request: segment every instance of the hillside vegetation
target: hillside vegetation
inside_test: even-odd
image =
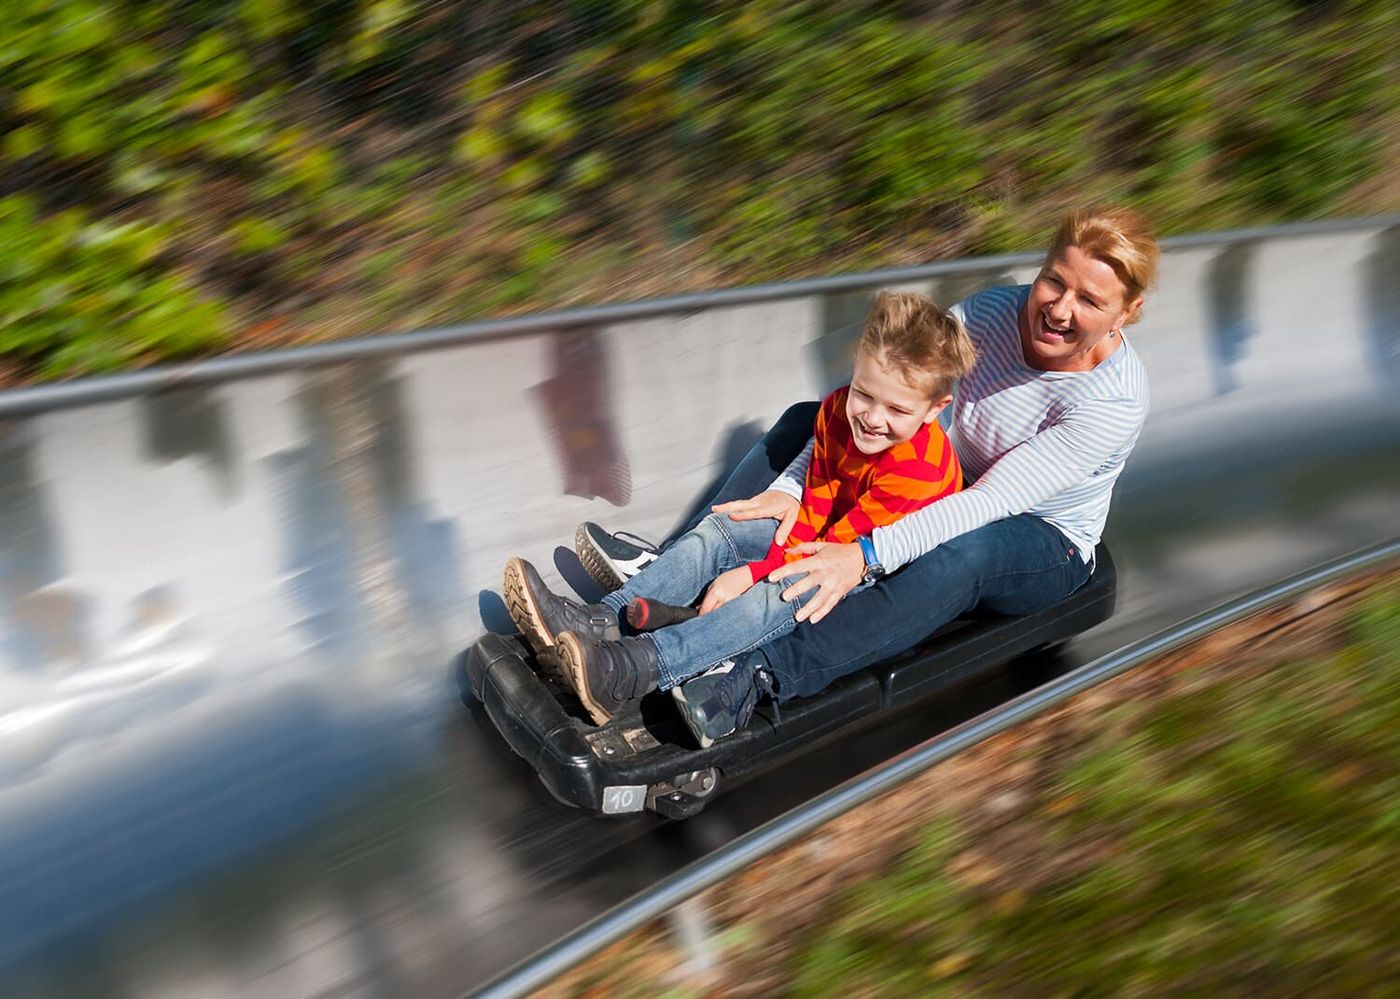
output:
[[[0,350],[7,382],[111,370],[180,356],[414,327],[428,323],[733,283],[1031,247],[1065,203],[1109,197],[1142,206],[1166,233],[1396,208],[1387,162],[1400,146],[1400,9],[1390,0],[1312,3],[1253,0],[1049,0],[984,3],[756,0],[752,2],[292,0],[11,0],[0,58]]]

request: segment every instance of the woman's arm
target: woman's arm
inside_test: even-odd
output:
[[[872,534],[881,563],[891,572],[946,541],[1000,519],[1026,512],[1058,493],[1085,480],[1138,432],[1142,418],[1128,418],[1135,408],[1122,400],[1088,400],[1072,408],[1060,421],[1005,453],[970,487]]]

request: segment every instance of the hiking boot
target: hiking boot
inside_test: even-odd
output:
[[[511,617],[537,655],[546,672],[558,679],[565,680],[557,658],[556,642],[560,633],[572,631],[602,641],[614,641],[621,637],[618,615],[604,604],[584,604],[554,594],[546,587],[537,571],[529,562],[517,557],[508,560],[504,575],[504,599]]]
[[[705,672],[673,688],[672,692],[684,720],[702,749],[710,747],[716,740],[729,735],[747,725],[753,713],[760,694],[774,695],[771,676],[765,669],[757,668],[751,660],[744,659],[738,662],[727,660]]]
[[[628,624],[638,632],[649,632],[694,618],[699,612],[693,607],[666,604],[650,598],[638,597],[629,602],[625,611]]]
[[[648,637],[624,638],[619,641],[598,641],[575,632],[566,632],[558,637],[558,655],[569,682],[595,724],[605,725],[626,702],[637,699],[656,688],[659,680],[659,655],[655,642]]]
[[[575,552],[588,574],[608,593],[616,590],[659,556],[659,549],[643,539],[625,532],[611,534],[593,522],[584,522],[577,528],[575,536]]]

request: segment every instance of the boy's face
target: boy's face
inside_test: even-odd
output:
[[[885,364],[882,357],[860,349],[856,355],[853,374],[846,406],[846,415],[856,447],[864,454],[875,455],[912,438],[923,425],[933,422],[941,410],[952,400],[950,396],[939,399],[931,399],[928,386],[933,377],[927,376],[917,379],[923,384],[911,385],[898,370]]]

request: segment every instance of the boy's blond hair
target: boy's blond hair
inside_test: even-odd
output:
[[[967,373],[976,361],[976,350],[965,330],[955,317],[926,296],[917,293],[884,291],[878,294],[864,326],[856,351],[866,351],[894,369],[911,385],[927,384],[932,399],[940,400],[949,394],[955,381]]]

